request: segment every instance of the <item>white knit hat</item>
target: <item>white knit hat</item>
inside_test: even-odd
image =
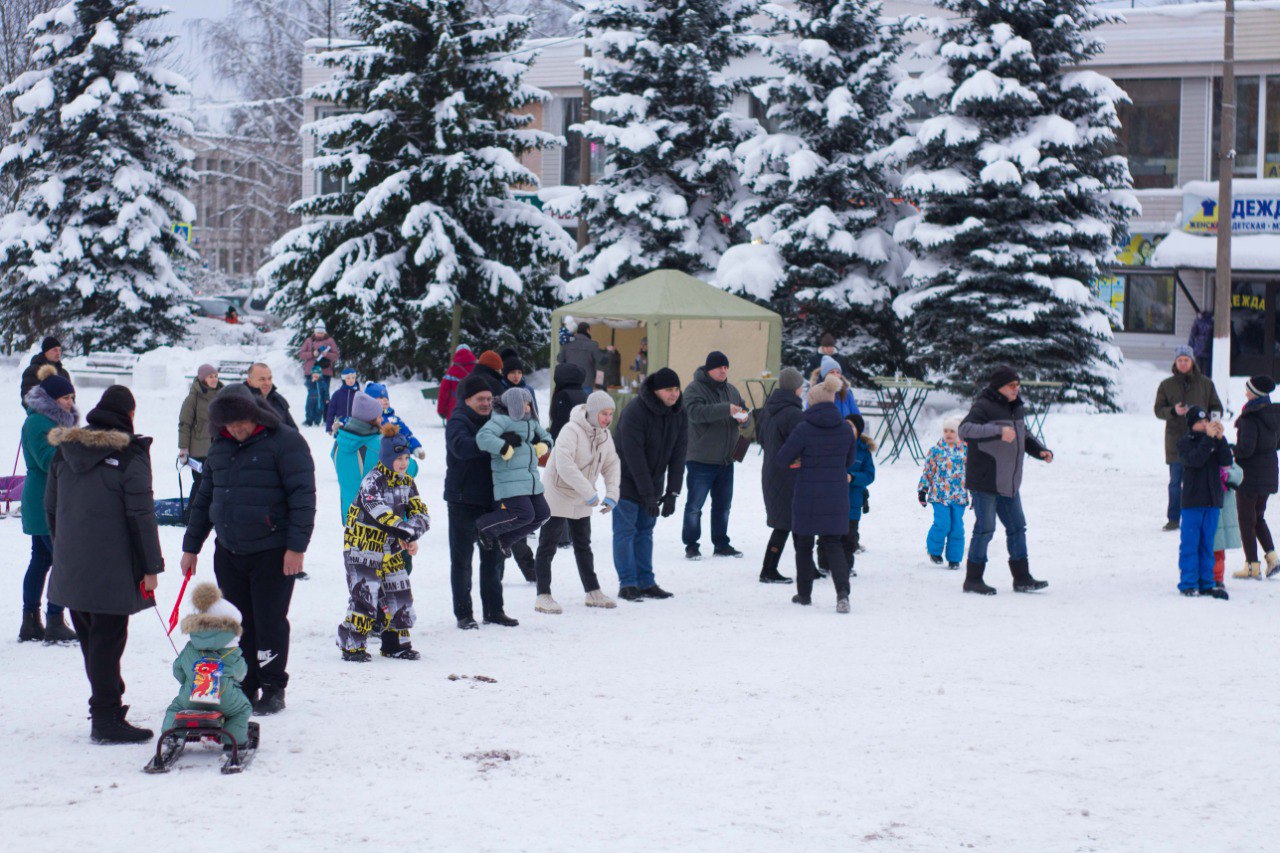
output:
[[[951,416],[944,418],[942,424],[942,428],[944,431],[949,430],[953,430],[958,432],[958,430],[962,420],[959,416]]]

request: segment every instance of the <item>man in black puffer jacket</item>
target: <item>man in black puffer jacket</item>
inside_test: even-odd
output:
[[[192,496],[189,521],[183,544],[183,572],[194,571],[199,553],[211,529],[216,530],[214,572],[225,598],[241,611],[243,632],[240,644],[249,669],[242,686],[258,714],[272,714],[284,708],[289,640],[288,610],[296,576],[302,572],[304,555],[313,531],[316,504],[314,464],[307,444],[296,430],[282,424],[279,416],[266,400],[243,385],[227,386],[209,405],[211,443],[199,489]]]
[[[633,602],[646,598],[668,598],[672,596],[656,584],[652,561],[653,531],[658,517],[668,517],[674,513],[683,481],[688,435],[688,420],[682,406],[679,376],[669,368],[662,368],[646,378],[637,397],[621,412],[614,441],[620,458],[620,500],[613,512],[614,561],[620,584],[619,598]]]
[[[1024,454],[1051,462],[1054,456],[1027,431],[1024,418],[1024,405],[1019,396],[1020,380],[1012,368],[1001,366],[994,371],[986,388],[981,392],[959,428],[959,436],[966,441],[968,450],[965,484],[972,494],[975,522],[970,546],[964,591],[993,596],[997,590],[983,583],[983,575],[987,561],[987,548],[994,535],[997,516],[1005,528],[1014,591],[1029,592],[1047,587],[1047,582],[1037,580],[1030,575],[1026,539],[1026,523],[1019,494]]]

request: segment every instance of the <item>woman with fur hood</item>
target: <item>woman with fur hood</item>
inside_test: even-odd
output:
[[[834,401],[843,386],[840,376],[829,373],[822,382],[810,389],[804,419],[793,431],[770,463],[779,468],[798,468],[792,508],[792,521],[798,560],[797,594],[791,600],[797,604],[809,606],[816,569],[813,564],[814,539],[825,553],[836,591],[838,613],[850,613],[849,570],[842,541],[849,528],[849,468],[855,463],[857,439],[854,432],[839,414]]]
[[[50,466],[44,504],[53,545],[53,568],[49,583],[49,598],[70,609],[92,691],[89,703],[94,743],[136,743],[151,740],[152,732],[127,723],[120,666],[127,638],[129,616],[153,606],[151,595],[164,568],[154,507],[150,456],[151,439],[133,434],[134,398],[127,387],[116,385],[107,388],[98,404],[86,415],[87,427],[57,427],[49,433],[48,442],[57,449]]]
[[[538,612],[560,614],[563,608],[551,597],[551,566],[563,531],[567,527],[571,536],[579,574],[586,594],[586,606],[612,608],[617,604],[602,592],[595,572],[591,540],[591,513],[598,508],[601,514],[608,514],[618,503],[621,464],[610,432],[615,406],[613,398],[603,391],[595,391],[588,397],[587,402],[574,408],[549,457],[543,478],[550,517],[541,531],[535,565],[537,592],[535,608]],[[604,497],[600,496],[596,483],[602,475],[604,479]]]
[[[178,628],[190,637],[172,666],[172,673],[180,685],[178,693],[167,708],[161,731],[173,729],[177,712],[192,710],[219,710],[224,716],[223,728],[241,747],[248,742],[248,726],[253,707],[240,686],[249,672],[238,642],[242,632],[240,610],[224,599],[216,584],[204,582],[195,586],[191,598],[191,610],[183,616]]]
[[[834,375],[839,378],[841,386],[840,390],[836,392],[834,402],[841,417],[844,418],[852,414],[860,414],[850,383],[843,375],[843,371],[839,362],[833,357],[829,355],[823,355],[818,368],[811,374],[811,387],[816,386],[822,382],[830,375]]]
[[[22,531],[31,537],[31,557],[23,582],[23,616],[18,642],[42,640],[49,644],[74,641],[77,635],[65,624],[63,607],[49,600],[46,609],[47,624],[42,626],[40,616],[41,595],[52,564],[52,541],[44,509],[44,499],[48,472],[56,449],[48,441],[49,433],[57,427],[75,427],[79,421],[72,383],[52,365],[40,365],[37,374],[38,384],[30,389],[23,400],[28,412],[21,431],[22,449],[27,472],[21,503]]]

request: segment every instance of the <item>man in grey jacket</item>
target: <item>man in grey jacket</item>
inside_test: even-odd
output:
[[[572,364],[581,368],[585,373],[584,389],[588,395],[595,389],[597,372],[604,369],[604,354],[600,347],[590,336],[590,325],[583,322],[578,325],[576,335],[561,347],[557,356],[557,364]]]
[[[968,447],[965,485],[972,495],[975,518],[963,591],[992,596],[997,591],[983,582],[988,546],[995,533],[997,517],[1005,529],[1014,591],[1031,592],[1048,587],[1048,582],[1037,580],[1030,575],[1026,537],[1026,522],[1019,495],[1025,455],[1052,463],[1053,455],[1026,430],[1019,378],[1011,368],[1003,366],[996,369],[959,427],[959,436],[966,441]]]
[[[731,546],[728,534],[728,523],[732,501],[734,455],[741,432],[748,424],[750,415],[738,390],[727,381],[729,362],[723,352],[713,351],[707,356],[706,363],[695,371],[693,382],[684,390],[683,398],[689,424],[689,435],[686,464],[687,498],[684,512],[682,537],[686,550],[686,559],[701,560],[700,543],[702,509],[709,494],[711,499],[711,537],[715,556],[742,557],[742,553]]]

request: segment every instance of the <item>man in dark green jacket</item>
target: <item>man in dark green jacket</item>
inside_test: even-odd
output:
[[[1155,416],[1165,422],[1165,455],[1170,474],[1168,490],[1167,522],[1163,530],[1174,531],[1179,529],[1183,468],[1177,449],[1178,440],[1187,433],[1186,414],[1189,409],[1197,407],[1221,414],[1224,409],[1212,381],[1199,370],[1190,347],[1184,345],[1176,347],[1171,376],[1162,381],[1157,390],[1154,408]]]
[[[694,380],[683,392],[684,408],[690,425],[686,459],[687,497],[684,514],[682,538],[686,548],[686,559],[701,560],[700,545],[702,509],[709,494],[711,499],[711,537],[715,556],[743,557],[742,553],[731,546],[727,530],[732,501],[734,453],[742,430],[746,428],[750,415],[738,390],[727,381],[729,362],[723,352],[713,351],[707,356],[706,363],[695,371]]]

